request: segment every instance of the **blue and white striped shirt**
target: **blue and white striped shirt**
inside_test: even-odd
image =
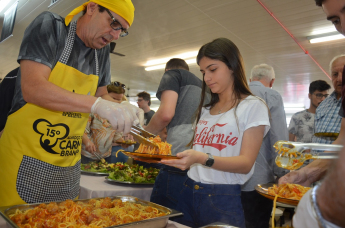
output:
[[[321,104],[317,107],[315,117],[315,124],[314,133],[338,133],[340,132],[341,122],[342,117],[340,116],[339,115],[339,111],[341,107],[341,98],[337,100],[335,90],[331,95],[321,102]],[[319,137],[313,136],[312,138],[312,142],[315,143],[320,143],[331,144],[337,138],[331,137]]]

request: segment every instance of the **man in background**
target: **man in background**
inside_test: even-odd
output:
[[[314,134],[314,122],[316,109],[320,104],[324,100],[329,96],[328,92],[331,87],[326,81],[322,80],[317,80],[310,83],[309,90],[308,98],[310,99],[310,104],[309,109],[304,110],[296,113],[292,116],[289,126],[288,131],[289,129],[289,141],[294,141],[298,142],[311,143],[312,141],[312,137]]]
[[[161,102],[160,107],[152,118],[150,122],[144,129],[154,134],[159,134],[166,126],[167,130],[167,142],[172,144],[172,155],[176,155],[177,153],[188,149],[187,145],[192,139],[194,132],[192,126],[196,117],[194,114],[198,107],[200,101],[202,86],[202,81],[189,71],[188,64],[182,59],[175,58],[169,60],[166,64],[165,72],[161,80],[156,96]],[[163,165],[158,176],[157,176],[151,197],[152,202],[172,208],[176,208],[179,195],[179,190],[176,186],[181,186],[188,172],[172,167]]]
[[[137,101],[138,107],[144,110],[144,123],[145,127],[150,121],[155,112],[156,111],[151,110],[150,108],[151,102],[151,98],[150,94],[145,91],[144,91],[137,94],[138,99]]]
[[[265,100],[271,115],[270,120],[271,128],[264,138],[258,155],[255,164],[255,168],[253,176],[242,186],[242,193],[241,195],[245,218],[246,226],[248,228],[265,228],[269,227],[269,221],[271,214],[273,205],[273,201],[262,196],[255,191],[255,186],[258,184],[274,182],[275,178],[275,175],[279,177],[285,174],[286,171],[276,166],[275,161],[276,153],[273,147],[274,143],[279,140],[287,140],[288,138],[286,119],[282,97],[279,93],[271,88],[273,85],[275,78],[274,68],[266,64],[261,64],[253,67],[251,74],[249,86],[253,94]]]
[[[14,96],[15,84],[19,67],[18,67],[7,74],[2,81],[0,85],[0,135],[1,137],[1,133],[5,126],[7,119],[8,114],[11,108],[12,101]]]

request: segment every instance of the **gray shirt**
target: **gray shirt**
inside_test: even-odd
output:
[[[296,141],[298,142],[311,143],[314,132],[314,126],[315,114],[313,113],[308,112],[307,110],[303,110],[294,114],[291,119],[288,130],[290,131],[288,132],[296,136]]]
[[[58,61],[63,51],[69,30],[69,26],[65,26],[64,18],[56,14],[49,12],[43,12],[32,21],[25,31],[24,36],[22,41],[18,58],[18,64],[22,60],[30,60],[41,63],[53,69]],[[92,74],[96,74],[95,59],[95,49],[86,47],[82,40],[76,35],[72,51],[67,63],[67,65],[72,67],[87,75]],[[109,84],[111,79],[109,53],[109,46],[104,47],[104,48],[97,50],[98,61],[99,65],[99,75],[98,87],[104,86]],[[21,71],[19,71],[16,83],[15,94],[13,100],[11,113],[16,111],[26,104],[25,100],[23,98],[20,85],[21,81]]]
[[[281,95],[276,91],[270,88],[265,87],[260,81],[254,81],[249,84],[249,86],[253,94],[265,100],[266,103],[270,111],[270,121],[271,127],[269,131],[264,138],[260,149],[259,153],[255,162],[255,168],[253,176],[242,186],[242,191],[254,191],[256,184],[263,184],[274,181],[274,175],[281,176],[288,172],[283,169],[278,167],[275,163],[275,159],[277,155],[273,146],[275,142],[280,140],[284,140],[288,141],[288,134],[285,111],[284,110],[283,101]]]
[[[170,90],[174,91],[178,94],[178,98],[175,111],[175,115],[170,122],[167,127],[167,142],[172,144],[172,154],[174,155],[187,149],[186,145],[192,140],[194,132],[192,128],[192,124],[194,123],[196,117],[195,113],[201,100],[202,81],[190,72],[185,70],[179,69],[174,69],[166,72],[163,76],[160,83],[156,96],[160,100],[163,91]]]

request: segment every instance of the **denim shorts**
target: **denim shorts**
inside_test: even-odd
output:
[[[176,218],[175,221],[191,227],[201,227],[216,222],[220,222],[234,226],[244,228],[245,226],[244,214],[241,202],[241,185],[204,184],[199,182],[196,182],[187,177],[183,185],[183,188],[178,190],[180,197],[176,209],[180,211],[184,214],[183,217]]]

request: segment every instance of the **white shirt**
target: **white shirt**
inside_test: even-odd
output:
[[[193,145],[193,149],[199,151],[212,154],[213,156],[228,157],[238,156],[240,153],[243,135],[246,129],[262,125],[265,125],[265,136],[270,127],[268,109],[263,100],[253,96],[249,96],[240,103],[237,108],[232,108],[227,112],[216,115],[211,115],[208,109],[203,108],[201,116],[196,128],[196,133]],[[188,176],[195,181],[208,184],[243,184],[253,175],[254,165],[248,174],[233,173],[216,170],[199,164],[193,164],[188,172]],[[235,109],[236,109],[236,117],[235,114]]]

